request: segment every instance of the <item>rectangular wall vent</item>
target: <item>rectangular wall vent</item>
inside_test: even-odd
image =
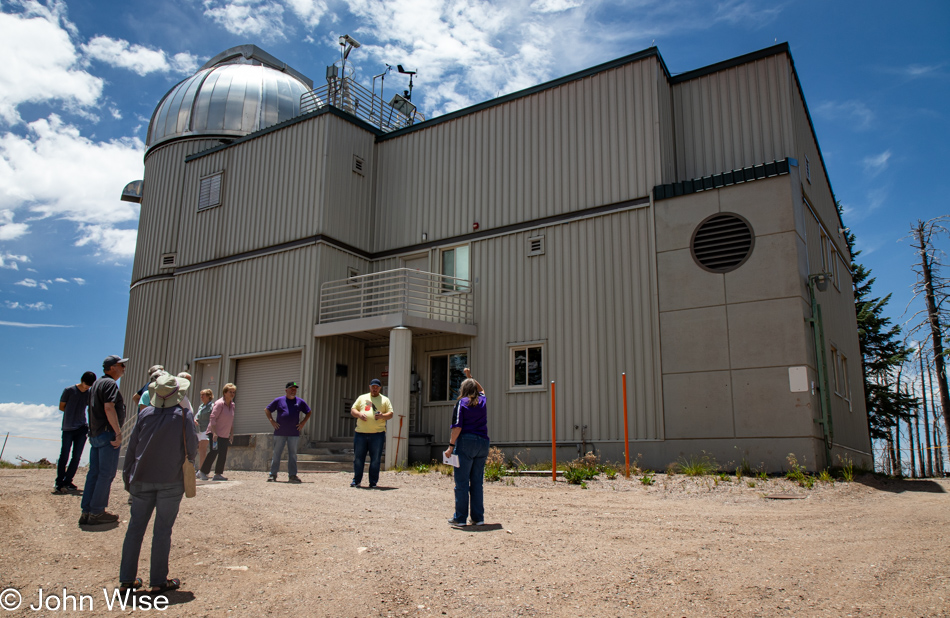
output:
[[[223,171],[201,179],[199,189],[198,210],[214,207],[221,204],[221,191],[222,185]]]
[[[545,251],[544,244],[544,236],[539,236],[535,237],[527,238],[527,257],[543,255]]]
[[[161,268],[172,268],[176,267],[177,263],[177,253],[166,253],[161,256]]]
[[[361,176],[364,175],[364,159],[354,154],[353,161],[353,171]]]

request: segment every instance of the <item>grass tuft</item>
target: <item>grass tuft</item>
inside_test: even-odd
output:
[[[678,471],[687,476],[704,476],[714,474],[718,469],[718,465],[713,458],[703,451],[701,456],[692,455],[685,457],[681,457],[677,462]]]

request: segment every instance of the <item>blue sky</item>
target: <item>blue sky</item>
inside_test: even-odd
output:
[[[117,199],[125,183],[142,177],[145,136],[150,115],[163,94],[214,55],[237,44],[254,43],[319,83],[326,66],[338,58],[337,36],[349,33],[364,44],[349,57],[365,85],[389,63],[419,70],[412,98],[429,118],[657,45],[674,75],[785,41],[790,45],[836,196],[845,207],[845,224],[855,232],[864,263],[873,270],[878,295],[893,293],[891,313],[897,321],[911,298],[913,256],[907,238],[911,222],[950,213],[945,185],[950,145],[950,2],[924,1],[897,6],[892,2],[641,0],[623,2],[566,0],[450,1],[399,0],[165,0],[158,2],[95,0],[50,1],[0,0],[0,295],[0,434],[59,439],[58,396],[87,369],[100,373],[102,358],[123,349],[138,206]],[[58,456],[57,442],[12,437],[2,458]],[[387,93],[407,87],[395,72],[387,80]]]

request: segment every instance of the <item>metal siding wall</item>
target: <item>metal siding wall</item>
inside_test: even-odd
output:
[[[670,183],[675,180],[676,160],[673,114],[673,100],[672,87],[664,72],[660,66],[656,64],[655,68],[657,95],[655,104],[657,108],[654,123],[659,149],[658,157],[662,184]]]
[[[655,283],[653,276],[649,208],[645,208],[544,228],[545,255],[526,258],[527,238],[538,232],[521,232],[472,244],[472,273],[479,283],[475,284],[478,337],[471,341],[473,370],[492,396],[491,435],[498,443],[550,440],[550,392],[508,393],[509,343],[545,340],[544,382],[557,381],[558,440],[580,441],[580,432],[574,432],[573,425],[589,425],[588,441],[622,440],[622,372],[627,371],[631,439],[662,439],[662,425],[656,369],[657,319],[653,302]]]
[[[687,180],[784,158],[794,152],[790,103],[792,94],[792,72],[787,55],[777,55],[673,85],[673,119],[676,129],[676,181]]]
[[[371,250],[372,225],[373,189],[375,168],[374,153],[375,136],[368,131],[334,116],[327,115],[327,140],[324,165],[322,171],[325,176],[323,200],[324,207],[319,222],[319,230],[341,241],[366,250]],[[360,175],[353,171],[353,155],[362,157],[364,174]]]
[[[483,230],[585,208],[645,196],[662,180],[656,161],[658,151],[655,61],[654,57],[497,106],[377,144],[376,251],[416,243],[424,231],[434,240],[466,233],[477,220]]]
[[[291,241],[318,233],[323,203],[323,167],[325,163],[326,116],[295,124],[244,143],[188,162],[184,181],[180,265],[189,265]],[[197,198],[200,178],[223,169],[224,175],[221,206],[197,212]]]
[[[133,282],[155,274],[170,273],[171,269],[160,269],[160,260],[162,253],[178,252],[183,180],[185,176],[185,157],[218,144],[217,140],[204,139],[174,142],[151,151],[146,158],[143,187],[143,200],[141,205],[138,229],[143,232],[138,235],[132,277]],[[196,185],[193,202],[197,203],[197,189]]]
[[[169,307],[173,293],[173,280],[167,279],[145,283],[130,290],[130,297],[125,340],[125,355],[130,358],[124,378],[120,381],[122,394],[128,406],[127,421],[135,417],[131,398],[148,379],[147,371],[153,364],[164,364],[168,370],[177,372],[184,369],[183,363],[173,363],[173,359],[168,354],[168,331]],[[102,371],[96,371],[98,376]]]

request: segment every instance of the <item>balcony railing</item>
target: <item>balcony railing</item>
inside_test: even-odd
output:
[[[474,304],[470,281],[453,277],[411,269],[402,268],[323,283],[321,287],[321,295],[319,319],[320,324],[400,313],[412,316],[468,325],[474,324]]]
[[[300,113],[305,114],[315,111],[327,105],[331,105],[349,113],[386,132],[394,131],[425,120],[424,116],[415,111],[409,116],[404,114],[363,86],[347,77],[342,79],[333,79],[326,84],[300,96]]]

